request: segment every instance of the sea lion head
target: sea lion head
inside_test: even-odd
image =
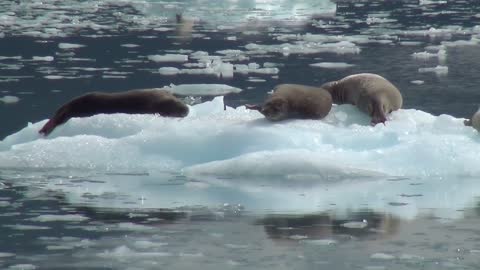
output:
[[[155,109],[158,111],[160,115],[168,117],[185,117],[188,115],[189,111],[189,107],[177,98],[173,98],[162,102],[160,102],[156,104],[157,108]]]
[[[385,112],[386,111],[384,107],[381,102],[377,99],[371,99],[367,107],[368,114],[371,116],[371,123],[373,126],[379,123],[385,123],[387,120]]]
[[[270,99],[265,103],[260,111],[268,120],[273,121],[277,121],[285,119],[288,117],[288,103],[286,99],[277,97],[275,97]]]

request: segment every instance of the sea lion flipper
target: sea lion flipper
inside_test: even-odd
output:
[[[39,131],[39,133],[43,135],[43,136],[47,136],[54,130],[57,125],[56,121],[54,119],[50,119]]]
[[[262,107],[260,105],[256,104],[245,104],[246,109],[253,110],[261,111]]]
[[[467,126],[472,126],[472,120],[470,119],[466,119],[468,120],[464,120],[464,125]]]

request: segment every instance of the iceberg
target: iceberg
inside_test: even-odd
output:
[[[414,109],[403,109],[392,113],[385,125],[369,126],[368,117],[350,105],[335,105],[327,117],[321,120],[291,120],[275,123],[265,120],[259,112],[247,110],[242,106],[235,109],[227,107],[224,111],[222,96],[211,101],[191,106],[189,116],[183,119],[158,117],[153,115],[129,115],[125,114],[99,115],[87,118],[74,118],[58,128],[49,137],[43,138],[37,133],[46,120],[31,124],[0,142],[0,168],[69,168],[113,172],[137,171],[148,172],[169,170],[177,172],[181,171],[190,177],[200,176],[251,177],[275,177],[284,179],[307,178],[317,178],[327,181],[346,178],[388,176],[419,177],[480,176],[479,162],[480,138],[474,128],[463,126],[463,120],[447,115],[436,116]],[[172,85],[173,91],[189,95],[191,89],[202,90],[195,85]],[[224,86],[220,85],[218,89],[204,85],[219,95]]]
[[[3,176],[18,184],[25,180],[29,187],[39,185],[45,190],[57,190],[65,192],[69,201],[74,204],[93,203],[96,207],[125,208],[127,202],[135,201],[135,207],[181,209],[198,206],[214,209],[222,205],[238,206],[254,213],[273,211],[303,213],[323,211],[334,208],[337,214],[362,209],[366,204],[374,211],[385,211],[409,219],[425,212],[444,218],[458,218],[463,215],[458,209],[472,204],[480,193],[477,179],[480,174],[479,162],[480,136],[475,129],[463,125],[463,120],[447,115],[435,116],[416,109],[402,109],[391,114],[385,125],[370,126],[368,117],[350,105],[335,105],[327,117],[321,120],[291,120],[275,123],[265,120],[259,112],[248,110],[242,106],[235,109],[228,107],[224,110],[222,97],[216,97],[212,101],[190,106],[190,114],[182,119],[167,118],[151,115],[98,115],[86,118],[74,118],[58,128],[48,137],[41,137],[37,132],[46,120],[34,123],[0,141],[0,167]]]

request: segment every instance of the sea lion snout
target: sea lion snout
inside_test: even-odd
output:
[[[261,108],[260,112],[268,119],[272,121],[277,121],[285,119],[288,117],[289,108],[288,107],[288,103],[285,99],[281,98],[274,98],[265,103],[265,105]]]

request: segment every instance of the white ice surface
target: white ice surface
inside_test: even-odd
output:
[[[369,126],[369,119],[351,105],[335,106],[324,120],[290,120],[278,123],[267,122],[260,113],[242,108],[224,110],[221,96],[212,101],[192,106],[188,117],[181,119],[166,118],[150,115],[99,115],[87,118],[73,118],[44,139],[37,133],[46,120],[32,124],[0,141],[0,169],[20,169],[25,173],[32,169],[48,172],[58,169],[79,170],[86,174],[127,173],[124,177],[120,175],[100,177],[100,181],[80,185],[71,183],[63,177],[50,179],[41,183],[49,188],[65,190],[70,201],[84,201],[86,193],[97,196],[96,203],[105,207],[125,207],[123,203],[108,196],[102,199],[102,194],[127,194],[142,207],[218,206],[224,203],[242,203],[248,210],[257,211],[268,209],[309,212],[330,208],[333,202],[336,209],[354,210],[368,204],[372,209],[389,211],[406,218],[414,217],[423,209],[436,209],[442,217],[455,218],[463,214],[455,210],[470,204],[480,193],[480,187],[476,180],[480,174],[480,135],[472,128],[463,126],[463,120],[446,115],[436,116],[415,109],[405,109],[392,113],[385,125]],[[172,186],[161,175],[168,173],[195,180],[184,185]],[[132,173],[148,173],[149,176],[138,176],[140,181],[136,181]],[[42,220],[54,220],[58,217],[44,216]],[[418,182],[422,185],[411,185]]]
[[[476,153],[480,150],[479,137],[476,131],[463,125],[463,120],[446,115],[436,116],[414,109],[396,111],[389,116],[390,120],[384,125],[368,126],[369,119],[352,106],[347,105],[335,106],[327,117],[321,121],[305,120],[291,120],[278,123],[271,123],[264,119],[260,113],[240,107],[236,109],[228,108],[224,112],[222,98],[218,97],[211,101],[191,107],[189,116],[183,119],[158,117],[151,115],[99,115],[87,118],[74,118],[58,128],[49,136],[44,138],[37,133],[46,120],[30,125],[0,141],[0,167],[89,168],[112,171],[134,169],[152,170],[170,168],[176,170],[183,169],[185,173],[208,175],[224,174],[242,176],[276,175],[287,177],[292,175],[345,174],[373,175],[384,174],[395,176],[438,176],[453,175],[480,176],[480,158]],[[203,85],[178,85],[173,87],[174,92],[192,94],[189,90],[207,88],[218,92],[231,87],[223,85]]]
[[[0,102],[7,103],[7,104],[16,103],[21,99],[15,96],[11,96],[7,95],[8,96],[4,96],[0,98]]]
[[[213,96],[224,95],[230,93],[238,93],[242,91],[242,89],[223,84],[182,84],[178,85],[170,84],[171,85],[163,87],[163,88],[168,90],[175,94],[189,96],[187,95],[198,96]]]

